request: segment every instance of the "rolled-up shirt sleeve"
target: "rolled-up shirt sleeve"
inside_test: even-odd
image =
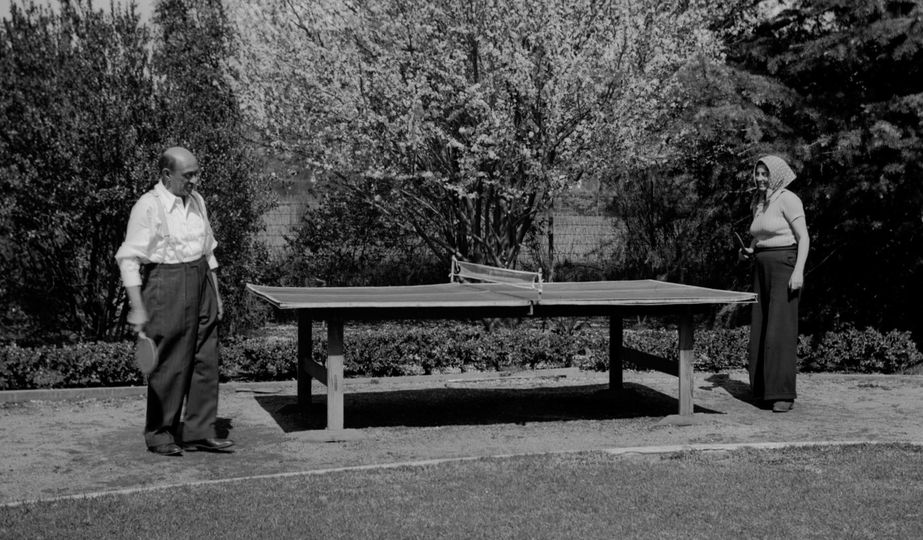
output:
[[[153,222],[151,214],[151,204],[143,196],[132,208],[129,219],[125,239],[115,255],[116,260],[119,266],[122,282],[125,287],[138,286],[142,284],[140,273],[141,264],[149,262],[151,250],[154,239]]]

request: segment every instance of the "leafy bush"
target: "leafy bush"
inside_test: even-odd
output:
[[[279,258],[276,273],[271,282],[284,284],[301,285],[318,281],[333,286],[399,285],[443,282],[447,272],[448,262],[437,259],[423,241],[406,225],[399,225],[387,219],[380,209],[364,200],[365,193],[376,192],[376,186],[370,182],[363,182],[351,188],[333,182],[326,187],[316,204],[309,207],[299,224],[286,239],[287,249]]]
[[[0,125],[4,126],[0,147],[0,188],[4,205],[0,217],[0,336],[3,340],[61,342],[76,337],[114,336],[121,304],[119,273],[112,259],[125,232],[125,225],[132,202],[149,187],[148,169],[161,145],[158,120],[166,115],[156,97],[156,85],[146,49],[151,33],[131,10],[114,6],[110,13],[93,10],[83,2],[60,2],[54,9],[45,2],[13,9],[0,27]],[[92,177],[92,189],[86,183]]]
[[[801,337],[799,346],[800,368],[804,371],[822,372],[893,373],[903,371],[922,362],[923,357],[910,337],[910,333],[893,330],[887,333],[882,333],[874,329],[860,330],[854,327],[848,326],[839,331]]]
[[[487,330],[484,326],[462,323],[413,323],[402,324],[358,325],[348,327],[345,333],[345,375],[374,377],[574,366],[589,370],[608,370],[608,328],[597,326],[556,324],[547,329],[531,323],[510,327],[500,326]],[[143,378],[133,365],[131,342],[96,342],[64,347],[24,348],[14,345],[0,347],[0,390],[38,388],[83,387],[143,384]],[[801,337],[799,343],[800,371],[809,372],[901,373],[923,363],[923,357],[907,332],[864,330],[848,327],[840,331]],[[296,378],[296,334],[292,328],[287,335],[227,339],[222,346],[221,380],[253,381],[290,380]],[[696,370],[712,372],[746,367],[749,330],[745,328],[698,331],[695,340]],[[669,329],[625,330],[624,345],[676,361],[677,331]],[[312,359],[323,364],[326,354],[325,334],[315,331],[312,347]],[[627,369],[638,367],[626,362]]]
[[[26,348],[10,345],[0,347],[0,390],[41,388],[120,386],[144,384],[143,375],[133,366],[133,342],[88,342],[75,345],[58,347],[47,346]]]
[[[155,182],[157,157],[167,146],[184,145],[194,152],[202,166],[202,191],[219,244],[217,250],[226,312],[225,327],[232,332],[252,325],[244,284],[261,271],[267,257],[255,240],[271,198],[258,155],[242,139],[238,102],[225,81],[234,73],[224,60],[231,55],[232,30],[220,2],[159,2],[155,14],[156,32],[139,20],[136,7],[113,5],[111,10],[94,10],[88,1],[74,2],[34,3],[13,10],[0,26],[0,148],[0,191],[3,203],[0,218],[0,341],[24,344],[122,338],[125,333],[125,297],[114,256],[124,237],[130,207]]]

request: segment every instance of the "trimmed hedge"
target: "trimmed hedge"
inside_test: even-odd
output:
[[[483,326],[460,323],[428,324],[393,324],[348,326],[345,337],[345,376],[379,377],[437,373],[576,366],[588,370],[608,370],[608,328],[559,324],[543,329],[531,324],[485,330]],[[135,385],[145,382],[133,365],[131,342],[109,343],[100,342],[61,347],[20,348],[14,345],[0,347],[0,390],[19,389]],[[907,332],[848,329],[800,338],[798,347],[801,372],[901,373],[923,363],[923,357]],[[228,340],[222,347],[221,379],[244,381],[289,380],[295,378],[295,329],[286,329],[286,335]],[[696,370],[712,372],[746,367],[749,332],[746,328],[696,331]],[[676,360],[677,333],[674,329],[625,330],[624,344],[633,348]],[[315,361],[324,362],[326,346],[325,339],[315,338],[312,353]],[[637,367],[626,363],[625,368]]]
[[[144,379],[133,363],[133,342],[88,342],[68,346],[54,347],[49,346],[24,348],[13,345],[0,346],[0,390],[47,388],[120,386],[144,384]]]

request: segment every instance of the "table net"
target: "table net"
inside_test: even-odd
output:
[[[491,283],[499,283],[542,292],[542,283],[541,271],[530,272],[461,261],[453,257],[451,265],[450,282],[467,282],[472,281]]]

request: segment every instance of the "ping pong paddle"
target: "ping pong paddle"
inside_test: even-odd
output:
[[[747,250],[749,250],[749,245],[746,244],[743,240],[741,236],[735,231],[734,230],[734,234],[738,241],[742,249]]]
[[[150,375],[158,364],[158,352],[155,342],[144,333],[144,331],[139,331],[137,339],[134,355],[136,367],[146,376]]]

